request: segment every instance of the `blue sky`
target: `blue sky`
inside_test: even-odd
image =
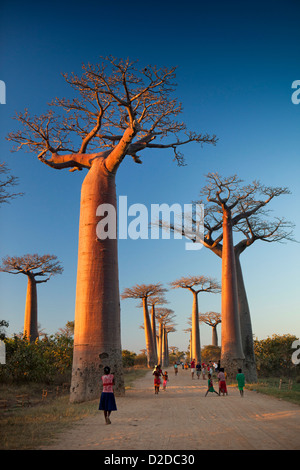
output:
[[[26,194],[1,208],[0,257],[34,252],[56,254],[64,266],[63,274],[38,287],[39,323],[46,332],[53,333],[74,318],[80,188],[85,172],[55,171],[40,163],[35,156],[25,152],[11,153],[11,144],[5,140],[6,134],[19,125],[12,118],[16,112],[28,108],[31,113],[39,115],[47,110],[47,103],[57,96],[73,96],[60,73],[79,71],[83,62],[97,62],[100,56],[110,55],[138,60],[141,65],[177,66],[177,97],[183,104],[182,118],[191,130],[216,134],[219,140],[215,147],[190,144],[184,149],[187,166],[179,168],[172,160],[172,153],[167,150],[143,152],[143,165],[135,165],[131,158],[124,161],[117,174],[117,194],[128,196],[128,204],[142,203],[149,207],[151,203],[187,203],[197,198],[208,172],[217,172],[225,176],[237,173],[247,184],[257,178],[266,185],[288,186],[292,194],[278,199],[269,206],[276,214],[296,223],[295,236],[299,241],[299,140],[300,106],[292,103],[292,81],[300,79],[299,60],[299,5],[298,1],[190,2],[152,1],[150,5],[139,2],[65,1],[38,2],[13,0],[0,3],[0,38],[1,68],[0,79],[5,81],[7,89],[6,104],[0,106],[0,131],[1,161],[5,161],[20,181],[18,189]],[[276,334],[300,334],[299,307],[299,243],[269,244],[258,241],[242,255],[241,259],[252,316],[253,332],[260,339]],[[161,282],[168,288],[168,283],[184,275],[206,275],[221,280],[221,263],[217,257],[204,248],[194,253],[184,250],[184,241],[150,240],[120,240],[119,247],[120,291],[137,283]],[[8,334],[22,332],[26,291],[26,277],[0,273],[0,317],[10,322]],[[123,300],[121,304],[122,347],[136,352],[145,347],[143,332],[139,327],[142,323],[142,313],[134,300]],[[176,315],[177,331],[170,336],[169,344],[187,349],[188,336],[184,331],[193,305],[190,292],[169,289],[167,298]],[[221,295],[200,294],[199,307],[202,313],[211,310],[220,311]],[[211,328],[203,325],[201,329],[201,344],[210,344]]]

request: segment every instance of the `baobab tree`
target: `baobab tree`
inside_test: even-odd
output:
[[[217,173],[209,173],[207,177],[208,183],[200,192],[200,196],[205,196],[205,199],[201,199],[196,203],[205,203],[204,227],[205,231],[203,239],[198,238],[193,241],[199,241],[206,247],[222,259],[222,274],[224,278],[224,283],[222,282],[222,364],[234,374],[238,363],[242,360],[247,381],[253,382],[257,381],[251,320],[239,257],[246,247],[251,245],[258,239],[271,242],[291,238],[293,224],[282,219],[268,220],[263,221],[261,217],[265,214],[265,208],[274,198],[290,193],[286,187],[266,187],[256,181],[249,185],[242,185],[242,181],[236,175],[228,177],[222,177]],[[245,240],[239,240],[234,246],[233,237],[233,230],[246,236]],[[254,223],[257,230],[254,237]],[[225,319],[223,314],[224,311],[228,312]],[[226,257],[223,256],[225,246]],[[175,226],[172,230],[178,230]],[[226,322],[228,327],[224,326]]]
[[[251,381],[256,382],[257,378],[253,338],[251,316],[242,270],[240,259],[240,255],[257,240],[268,242],[281,242],[284,240],[294,241],[292,234],[294,225],[282,218],[276,218],[273,220],[266,220],[262,219],[262,211],[258,211],[254,216],[247,218],[241,223],[235,226],[235,230],[243,237],[240,241],[236,243],[234,248],[237,278],[238,296],[238,305],[243,349],[245,357],[244,364],[244,369],[247,376]]]
[[[221,317],[220,313],[219,313],[211,311],[204,314],[199,313],[199,321],[200,323],[204,323],[212,327],[212,343],[210,343],[214,346],[218,346],[217,325],[221,323]]]
[[[150,368],[157,364],[157,357],[155,344],[156,340],[156,336],[153,336],[149,314],[148,305],[148,298],[152,296],[158,296],[162,294],[166,291],[159,282],[156,284],[140,285],[136,285],[131,288],[125,288],[121,296],[122,299],[126,299],[130,298],[142,300],[144,320],[144,326],[147,355],[148,367]]]
[[[158,353],[157,362],[165,367],[166,367],[167,349],[167,334],[166,327],[173,323],[174,315],[174,311],[171,309],[163,307],[157,307],[156,310],[156,318],[159,325],[158,334]]]
[[[116,394],[124,394],[122,365],[120,327],[120,309],[116,223],[117,209],[115,180],[118,168],[128,154],[137,163],[141,163],[141,152],[147,149],[171,149],[178,164],[184,164],[184,156],[178,149],[189,142],[216,144],[216,137],[188,131],[184,123],[175,120],[182,111],[181,104],[173,97],[175,68],[159,68],[149,65],[138,70],[135,62],[108,57],[99,64],[82,65],[82,74],[62,75],[77,95],[73,99],[57,98],[50,104],[50,110],[41,116],[30,116],[28,110],[16,115],[23,129],[9,133],[8,140],[18,143],[17,150],[26,149],[37,154],[38,160],[52,169],[87,170],[81,191],[75,322],[73,366],[70,401],[78,402],[96,398],[99,393],[99,375],[106,364],[114,367]],[[108,229],[101,218],[109,211]],[[61,115],[56,113],[54,109],[60,109]]]
[[[28,254],[21,257],[7,257],[2,259],[2,264],[0,267],[0,271],[12,274],[22,274],[26,275],[28,280],[27,287],[27,292],[25,310],[24,329],[23,334],[27,339],[28,341],[33,342],[38,338],[38,317],[37,294],[37,284],[48,282],[53,275],[62,274],[63,269],[56,256],[47,254],[46,255]]]
[[[286,187],[266,187],[256,181],[249,185],[242,185],[242,181],[236,175],[228,177],[222,177],[217,173],[209,173],[207,177],[208,183],[200,192],[200,196],[205,196],[205,199],[199,199],[197,203],[204,203],[204,237],[195,237],[190,235],[189,231],[185,232],[181,226],[171,226],[171,230],[179,231],[185,236],[195,242],[200,242],[222,259],[223,255],[223,222],[226,217],[226,211],[220,200],[220,195],[225,192],[228,197],[227,206],[231,205],[229,225],[229,231],[232,236],[234,231],[245,237],[244,241],[240,240],[233,246],[234,256],[234,269],[236,273],[231,279],[231,289],[237,294],[238,314],[235,313],[236,328],[242,333],[234,339],[234,329],[231,334],[234,343],[240,337],[237,343],[242,343],[244,362],[243,366],[247,381],[252,382],[257,382],[252,329],[250,313],[243,279],[241,266],[239,257],[246,247],[251,245],[258,239],[270,242],[274,241],[291,240],[293,224],[280,218],[262,220],[262,217],[266,215],[265,208],[274,198],[290,193]],[[223,334],[223,322],[222,325],[222,344],[227,341]],[[166,225],[161,221],[160,226],[166,229]],[[222,297],[227,289],[222,287]],[[231,318],[235,310],[231,310]],[[235,373],[235,365],[233,365],[233,373]],[[225,367],[229,367],[230,360]],[[228,248],[228,239],[225,244]],[[194,222],[190,220],[189,225]],[[248,228],[253,225],[252,229]],[[232,303],[236,306],[236,302]]]
[[[175,326],[176,325],[172,323],[168,324],[168,323],[164,325],[164,343],[163,356],[162,367],[169,367],[170,364],[169,359],[169,333],[175,332],[176,331]]]
[[[241,228],[251,224],[251,220],[255,220],[265,214],[265,208],[274,198],[282,195],[289,194],[289,190],[285,187],[267,187],[256,181],[246,185],[236,175],[225,178],[213,173],[207,175],[209,183],[201,190],[200,195],[205,196],[207,203],[207,214],[205,225],[207,232],[203,242],[222,258],[222,364],[234,374],[243,357],[243,367],[248,381],[257,381],[251,321],[239,257],[242,251],[242,247],[249,246],[258,238],[252,238],[252,243],[239,242],[234,245],[233,236],[233,230],[242,233]],[[271,235],[279,230],[281,239],[290,235],[289,231],[281,230],[288,225],[282,218],[275,223],[269,221],[267,225],[261,221],[265,237],[260,238],[271,241]],[[266,237],[268,231],[270,238]],[[278,237],[273,237],[274,242]],[[214,232],[216,235],[213,241]]]
[[[170,283],[172,288],[180,288],[187,289],[191,291],[193,295],[192,325],[192,340],[191,349],[193,356],[197,362],[201,362],[201,348],[200,341],[199,320],[198,299],[198,295],[200,292],[213,293],[217,293],[221,292],[221,287],[218,282],[214,279],[209,277],[203,276],[186,276],[188,277],[183,277]]]
[[[158,353],[157,339],[156,332],[156,314],[155,309],[156,311],[156,305],[163,305],[167,303],[166,298],[162,295],[158,295],[156,296],[152,296],[148,297],[148,305],[151,306],[151,326],[154,343],[156,357],[157,359]],[[166,288],[164,291],[166,292]]]

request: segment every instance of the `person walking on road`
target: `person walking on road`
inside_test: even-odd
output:
[[[206,392],[205,397],[207,396],[208,392],[215,393],[219,396],[218,392],[216,392],[213,386],[213,382],[211,378],[211,374],[208,374],[208,388]]]
[[[103,389],[101,394],[99,406],[99,410],[104,410],[104,416],[106,424],[111,424],[110,417],[111,411],[116,411],[117,409],[113,390],[114,382],[114,375],[110,373],[110,369],[107,365],[104,369],[104,375],[101,377],[103,385]]]

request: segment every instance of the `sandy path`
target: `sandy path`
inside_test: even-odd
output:
[[[190,371],[179,370],[178,377],[174,375],[173,369],[169,368],[169,383],[166,391],[161,390],[158,396],[154,394],[152,372],[148,373],[144,378],[136,380],[134,388],[126,392],[126,397],[116,397],[118,410],[111,415],[112,425],[105,425],[102,411],[96,416],[81,420],[69,430],[59,435],[57,442],[42,449],[73,450],[176,450],[224,449],[237,450],[285,450],[300,449],[300,406],[245,390],[244,398],[241,398],[236,387],[228,387],[229,395],[224,397],[211,394],[204,398],[207,380],[196,379],[192,380]]]

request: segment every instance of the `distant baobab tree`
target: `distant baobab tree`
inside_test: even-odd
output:
[[[169,333],[176,332],[175,325],[175,324],[170,323],[172,324],[166,324],[164,328],[165,343],[164,348],[163,358],[162,365],[164,367],[169,367],[170,364],[169,359]]]
[[[168,345],[168,337],[169,327],[174,327],[173,321],[174,317],[174,311],[171,309],[163,307],[157,307],[156,310],[156,318],[159,325],[158,336],[158,355],[157,362],[163,366],[163,367],[167,367],[169,362]]]
[[[189,327],[183,330],[183,331],[187,333],[189,333],[189,344],[187,349],[189,350],[189,356],[191,361],[193,357],[194,358],[192,350],[192,327]],[[191,326],[192,323],[191,316],[188,322]]]
[[[200,323],[204,323],[212,327],[212,343],[210,343],[214,346],[218,346],[217,325],[221,323],[221,314],[216,312],[211,311],[204,314],[199,313],[199,321]]]
[[[63,269],[56,256],[47,254],[46,255],[29,254],[19,257],[7,257],[2,259],[2,264],[0,267],[0,271],[12,274],[25,274],[28,278],[24,325],[24,335],[30,342],[34,342],[38,337],[38,317],[37,294],[37,284],[48,282],[53,275],[62,274]]]
[[[214,279],[209,277],[203,276],[186,276],[188,277],[183,277],[170,283],[172,288],[182,288],[187,289],[192,292],[193,296],[192,324],[192,340],[191,349],[193,356],[197,362],[201,362],[201,352],[200,337],[199,324],[198,295],[200,292],[213,293],[217,293],[221,292],[221,287],[219,283]]]
[[[17,177],[10,174],[10,171],[5,163],[0,163],[0,205],[4,203],[8,203],[12,199],[13,199],[18,196],[22,196],[24,194],[20,192],[18,193],[14,193],[10,191],[10,189],[18,184],[18,179]]]
[[[148,305],[151,306],[151,326],[154,343],[156,358],[158,354],[157,338],[156,335],[156,314],[155,310],[157,305],[163,305],[167,303],[167,302],[164,296],[160,294],[160,295],[148,297]]]
[[[36,153],[38,160],[52,169],[88,170],[82,185],[79,234],[73,366],[70,401],[79,402],[96,398],[99,393],[99,376],[105,365],[113,366],[116,394],[123,394],[125,390],[123,376],[121,346],[117,240],[115,231],[96,236],[97,226],[107,207],[114,208],[111,223],[116,222],[117,214],[117,204],[115,180],[119,166],[128,154],[137,163],[142,163],[141,152],[147,149],[171,150],[178,165],[184,165],[184,155],[178,150],[190,142],[216,145],[217,137],[188,131],[185,124],[176,120],[183,108],[173,96],[175,89],[175,68],[149,66],[138,69],[134,61],[106,57],[101,63],[82,65],[82,74],[62,75],[76,94],[73,99],[57,98],[50,104],[50,110],[40,116],[31,116],[28,110],[16,115],[23,128],[9,134],[7,139],[18,144],[16,150],[27,149],[32,153]]]
[[[155,342],[156,344],[156,338],[153,334],[149,315],[148,304],[148,298],[152,296],[157,296],[162,294],[166,291],[159,282],[156,284],[148,284],[136,285],[131,288],[125,288],[121,296],[122,299],[126,299],[130,298],[142,300],[144,320],[144,326],[147,355],[148,367],[150,368],[157,364],[157,356]]]

